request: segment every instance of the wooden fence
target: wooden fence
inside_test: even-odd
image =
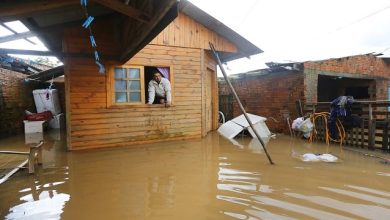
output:
[[[352,115],[359,117],[362,122],[360,126],[346,131],[345,145],[371,149],[381,149],[384,151],[390,152],[389,141],[390,111],[390,101],[355,101],[352,107]],[[313,113],[326,112],[330,112],[330,102],[306,103],[302,108],[298,101],[297,104],[298,110],[302,115],[307,115]],[[325,129],[324,124],[321,120],[316,120],[316,128],[318,133],[318,137],[320,140],[324,140]]]

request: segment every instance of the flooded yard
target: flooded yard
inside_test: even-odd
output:
[[[302,162],[294,156],[306,153],[326,153],[326,145],[322,143],[308,143],[302,140],[280,135],[268,142],[267,149],[276,165],[270,165],[259,143],[247,137],[238,137],[235,144],[213,132],[201,140],[177,141],[109,149],[75,152],[66,152],[63,134],[45,134],[45,143],[43,153],[43,163],[35,174],[29,175],[26,170],[21,170],[0,186],[0,217],[7,219],[390,219],[390,165],[380,158],[370,157],[348,150],[341,152],[339,146],[331,146],[329,152],[343,159],[336,163],[314,162]],[[24,147],[24,136],[0,140],[0,150],[17,150]]]

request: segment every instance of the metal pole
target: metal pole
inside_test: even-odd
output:
[[[274,164],[270,156],[267,151],[264,143],[260,136],[254,127],[243,106],[242,105],[240,100],[232,85],[229,80],[225,71],[223,67],[219,57],[212,43],[209,42],[209,45],[212,51],[215,58],[216,59],[221,70],[225,80],[229,86],[234,96],[238,103],[240,108],[246,119],[256,136],[260,142],[268,159],[270,163],[270,164]]]

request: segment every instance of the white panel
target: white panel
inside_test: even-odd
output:
[[[64,128],[65,124],[64,114],[63,113],[59,113],[61,114],[55,115],[52,117],[54,118],[49,121],[49,127],[52,128],[56,129],[60,129]]]
[[[42,132],[39,132],[35,133],[25,133],[25,144],[37,144],[44,140],[43,138],[43,134]]]
[[[246,128],[249,127],[249,124],[246,119],[244,115],[243,114],[231,120],[232,121]],[[256,124],[261,121],[266,121],[266,118],[259,116],[248,113],[247,114],[249,118],[252,123],[252,124]]]
[[[24,120],[24,123],[25,133],[40,133],[38,132],[42,133],[43,131],[43,125],[45,121],[30,121]]]
[[[255,129],[262,139],[265,138],[269,138],[271,135],[271,133],[268,128],[264,121],[261,121],[254,125],[254,127]],[[257,138],[251,127],[249,127],[248,130],[251,135],[253,138]]]
[[[57,114],[61,113],[61,110],[59,102],[58,94],[56,89],[42,89],[40,90],[34,90],[33,93],[35,105],[36,105],[37,113],[40,113],[46,111],[51,111],[53,115],[57,115]]]
[[[244,128],[241,126],[231,121],[229,121],[223,124],[219,127],[218,132],[223,136],[229,139],[231,139],[238,135]]]

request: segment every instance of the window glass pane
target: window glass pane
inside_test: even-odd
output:
[[[120,78],[118,79],[122,78],[126,78],[126,74],[125,69],[121,68],[115,68],[115,78]]]
[[[115,90],[118,91],[123,90],[121,91],[126,90],[126,81],[122,80],[115,80]]]
[[[138,80],[130,80],[128,85],[129,85],[129,90],[140,90],[141,88],[140,81]]]
[[[133,92],[131,93],[130,94],[130,102],[140,102],[141,100],[141,93],[139,92]]]
[[[128,78],[135,79],[139,79],[140,77],[140,70],[137,68],[129,68],[131,69],[127,69],[129,70],[129,74]]]
[[[126,89],[126,81],[124,80],[115,80],[115,91],[125,91]]]
[[[116,92],[115,99],[117,103],[120,103],[127,102],[127,93],[125,92]]]

